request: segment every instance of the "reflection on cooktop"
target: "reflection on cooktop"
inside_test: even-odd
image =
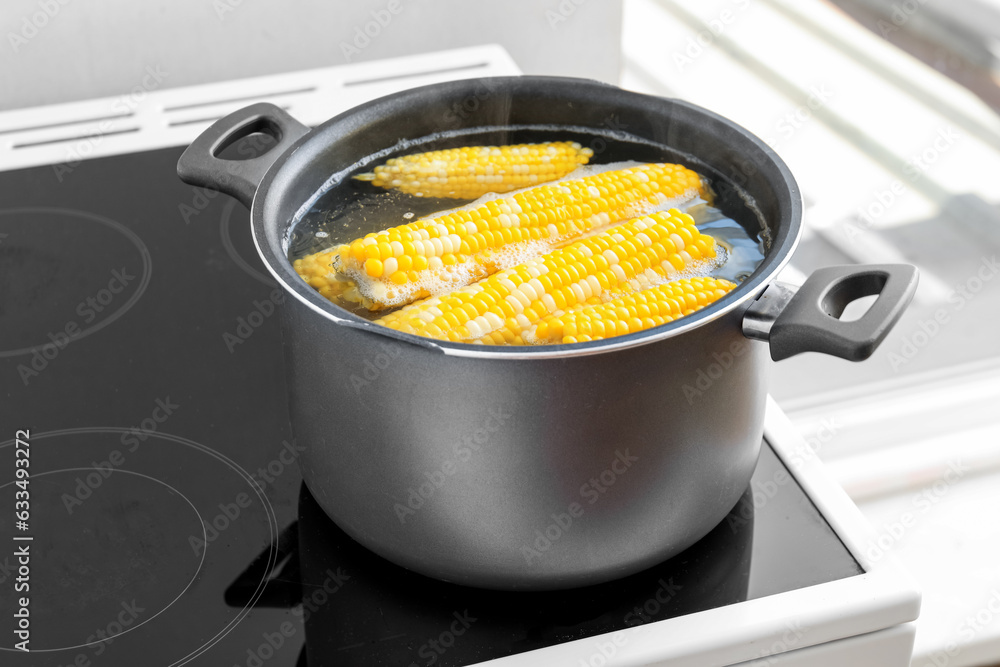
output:
[[[751,486],[724,520],[703,539],[678,556],[644,572],[614,582],[567,591],[543,592],[505,592],[474,589],[436,581],[397,567],[356,544],[327,518],[303,485],[297,531],[299,567],[303,585],[307,648],[310,664],[367,665],[465,665],[679,616],[823,581],[859,574],[861,570],[813,507],[769,447],[765,446]]]

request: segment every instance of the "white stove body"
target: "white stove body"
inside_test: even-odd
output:
[[[814,452],[800,438],[775,402],[769,399],[764,437],[866,572],[861,575],[482,663],[491,667],[549,667],[556,664],[595,667],[743,665],[893,667],[909,666],[921,598],[913,583],[890,557],[869,563],[864,551],[874,533],[849,497],[827,476]],[[57,174],[84,159],[188,144],[213,121],[247,104],[264,100],[281,106],[308,125],[316,125],[365,101],[411,87],[461,78],[520,74],[509,55],[497,45],[472,48],[191,87],[159,90],[155,71],[131,92],[119,97],[0,112],[0,171],[52,164]]]

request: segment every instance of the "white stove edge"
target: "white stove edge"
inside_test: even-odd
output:
[[[159,88],[170,81],[165,75],[160,83],[155,66],[131,92],[118,96],[0,112],[0,171],[47,165],[52,165],[60,182],[81,160],[189,144],[215,120],[254,102],[267,101],[282,107],[302,122],[313,127],[342,112],[379,97],[418,86],[465,78],[520,75],[520,70],[503,48],[494,44],[389,59],[177,88]]]
[[[841,487],[836,484],[774,400],[768,396],[764,437],[859,563],[866,574],[606,634],[477,664],[492,667],[539,667],[553,665],[632,667],[643,665],[668,665],[675,667],[735,666],[741,664],[817,665],[826,644],[836,664],[869,664],[888,667],[908,665],[920,604],[920,594],[914,582],[890,555],[871,563],[864,551],[876,533]],[[872,662],[843,662],[844,652],[855,648],[876,659]],[[873,651],[892,651],[883,658]]]

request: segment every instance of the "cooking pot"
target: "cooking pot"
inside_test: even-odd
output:
[[[733,122],[684,101],[647,96],[588,80],[527,76],[456,81],[417,88],[368,102],[311,130],[271,104],[253,104],[216,122],[192,143],[178,161],[182,180],[228,193],[250,208],[253,239],[264,263],[288,298],[281,310],[293,432],[305,449],[299,459],[304,479],[320,507],[356,541],[397,564],[435,578],[478,587],[516,590],[569,588],[621,578],[672,557],[708,533],[728,513],[747,488],[759,454],[770,363],[809,350],[856,360],[867,358],[903,313],[916,287],[916,269],[903,265],[832,267],[814,272],[798,290],[773,280],[794,249],[801,231],[802,197],[788,168],[766,144]],[[757,214],[749,232],[765,239],[768,252],[759,267],[723,299],[681,320],[630,335],[570,345],[491,347],[436,341],[380,327],[329,302],[297,277],[287,257],[293,227],[314,195],[394,151],[419,152],[423,137],[490,131],[500,141],[525,127],[569,127],[659,148],[666,161],[680,162],[709,178],[721,201],[738,201]],[[220,159],[223,150],[253,133],[270,134],[276,141],[266,154],[247,160]],[[858,298],[879,295],[860,320],[840,321],[845,305]]]

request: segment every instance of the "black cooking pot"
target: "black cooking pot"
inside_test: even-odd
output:
[[[799,290],[773,282],[799,239],[802,210],[800,193],[786,166],[767,145],[736,124],[685,102],[637,94],[592,81],[540,76],[457,81],[417,88],[362,105],[310,130],[273,105],[257,103],[217,121],[184,152],[177,167],[183,181],[228,192],[250,208],[254,239],[265,265],[290,297],[281,308],[294,435],[307,447],[300,460],[303,476],[317,502],[352,538],[399,565],[440,579],[493,589],[551,589],[593,584],[631,574],[673,556],[709,532],[737,502],[749,482],[759,451],[770,361],[813,350],[856,360],[868,357],[902,313],[916,288],[916,270],[904,265],[829,268],[815,272]],[[733,201],[756,213],[747,230],[766,239],[768,253],[758,269],[723,299],[683,320],[631,335],[567,346],[489,347],[435,341],[379,327],[332,304],[298,278],[286,257],[293,225],[312,196],[366,164],[399,150],[418,151],[425,137],[474,133],[501,141],[540,126],[571,128],[657,148],[662,160],[680,162],[708,177],[723,203]],[[278,140],[266,155],[242,162],[217,157],[236,141],[259,131]],[[862,318],[852,323],[838,320],[847,302],[873,294],[880,295]]]

